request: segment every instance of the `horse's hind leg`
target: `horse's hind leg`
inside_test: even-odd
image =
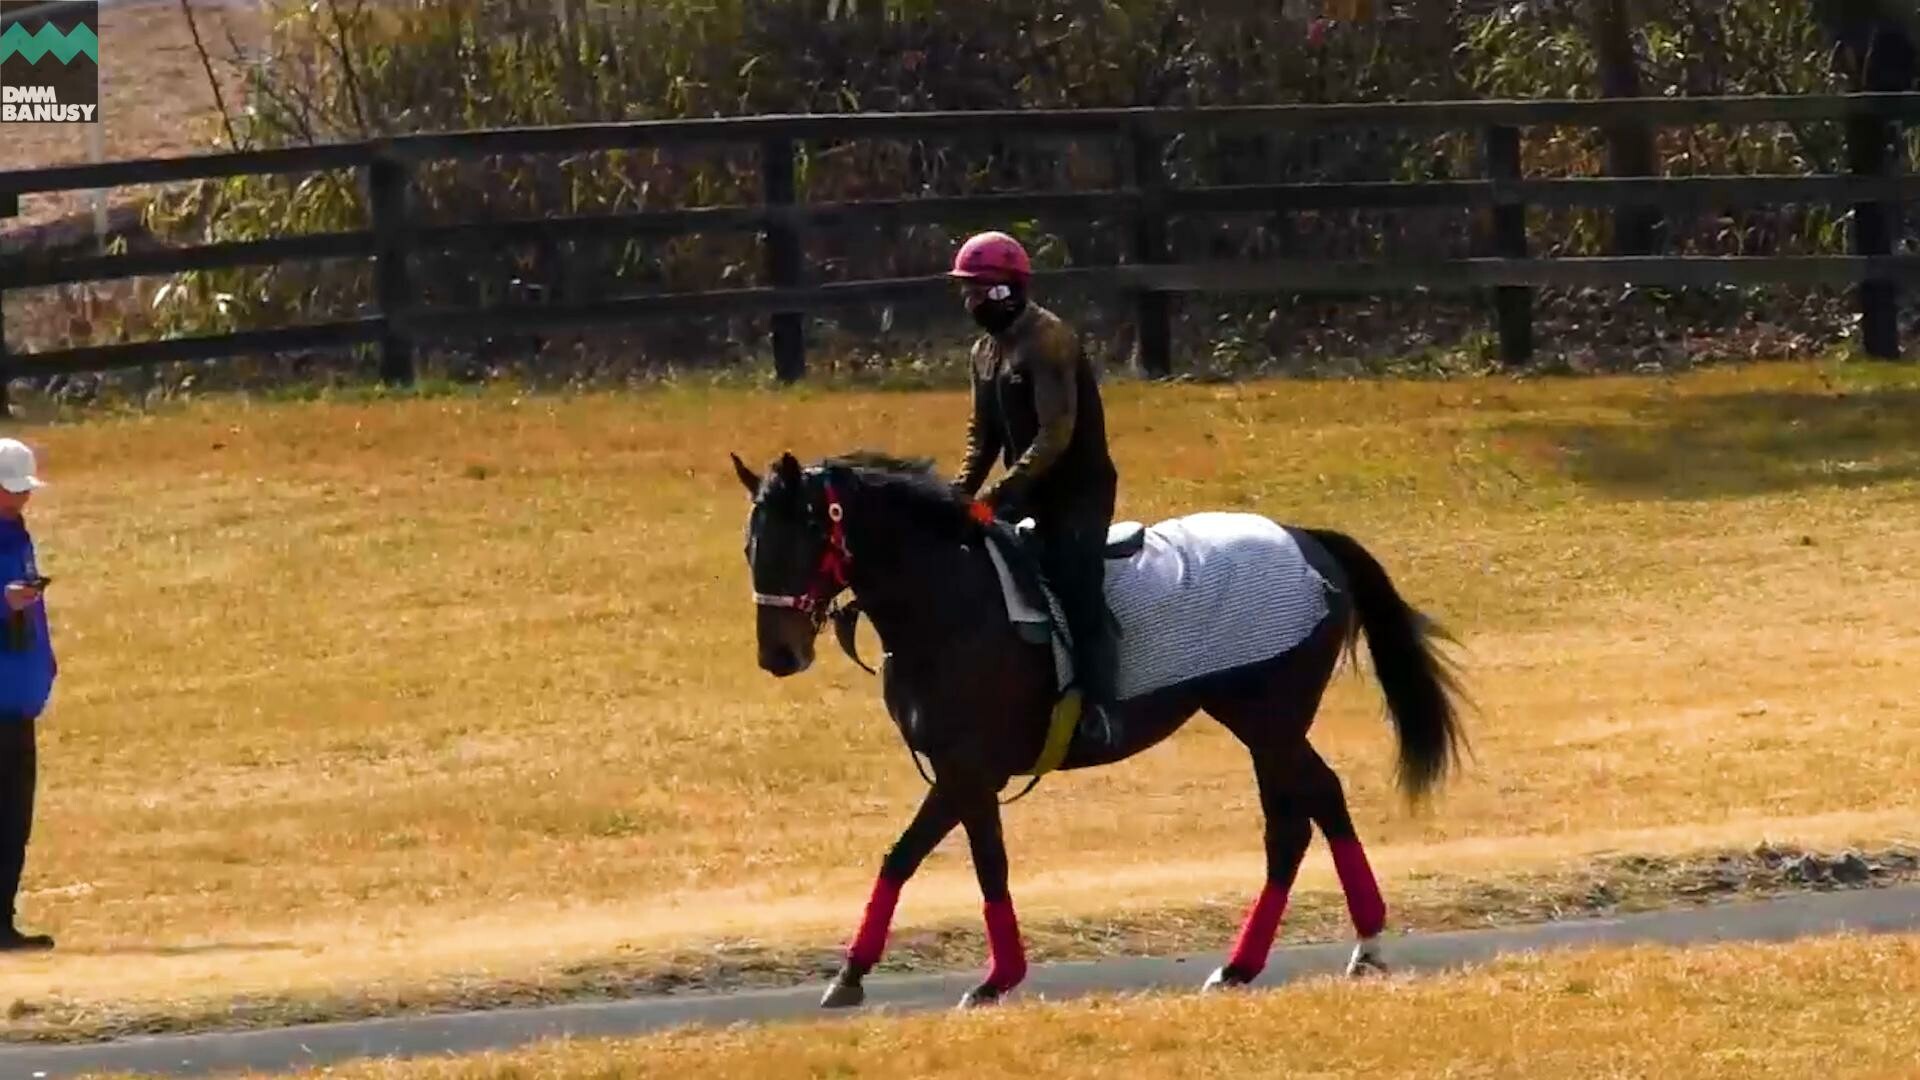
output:
[[[1341,780],[1311,745],[1303,747],[1302,778],[1308,808],[1329,843],[1337,873],[1358,940],[1346,973],[1358,976],[1386,971],[1378,940],[1386,922],[1386,906],[1351,817]]]
[[[1246,916],[1229,962],[1207,979],[1206,988],[1249,984],[1264,969],[1293,885],[1312,835],[1310,790],[1304,778],[1310,750],[1305,739],[1338,660],[1344,623],[1330,615],[1307,641],[1245,680],[1236,680],[1203,706],[1246,746],[1252,755],[1264,819],[1267,879],[1260,896]]]
[[[1297,744],[1284,750],[1256,750],[1253,759],[1265,823],[1267,879],[1259,896],[1248,911],[1228,962],[1210,976],[1203,989],[1248,985],[1264,970],[1286,908],[1290,892],[1311,839],[1311,824],[1306,808],[1299,796]]]

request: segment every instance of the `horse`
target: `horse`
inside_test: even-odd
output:
[[[999,1002],[1024,981],[1028,967],[1010,890],[999,795],[1015,776],[1040,776],[1057,715],[1060,650],[1023,634],[1012,618],[1008,567],[1028,562],[1017,532],[970,517],[970,501],[934,472],[931,461],[857,450],[806,467],[786,452],[760,477],[733,453],[734,472],[751,497],[744,547],[755,603],[758,666],[778,679],[810,669],[820,632],[833,616],[842,646],[862,668],[847,615],[868,617],[885,650],[880,675],[883,702],[909,749],[932,768],[929,787],[913,817],[883,858],[859,925],[819,1005],[834,1010],[864,1003],[864,978],[881,959],[900,892],[925,859],[957,826],[964,829],[982,897],[989,956],[986,975],[958,1003],[962,1009]],[[1315,823],[1328,840],[1357,940],[1346,971],[1357,978],[1387,970],[1380,942],[1387,909],[1352,820],[1340,780],[1306,737],[1343,652],[1353,661],[1363,634],[1397,739],[1396,783],[1411,805],[1421,802],[1456,768],[1464,739],[1453,662],[1434,648],[1433,638],[1454,641],[1438,624],[1406,603],[1378,561],[1362,544],[1341,532],[1283,526],[1256,515],[1214,515],[1253,539],[1236,548],[1253,575],[1291,566],[1261,603],[1297,607],[1313,616],[1302,638],[1272,653],[1224,670],[1177,668],[1156,687],[1115,702],[1118,740],[1075,737],[1053,767],[1063,772],[1095,768],[1131,758],[1166,739],[1201,710],[1222,724],[1250,752],[1264,821],[1266,879],[1225,962],[1208,976],[1202,992],[1248,986],[1265,966]],[[1116,616],[1123,639],[1154,645],[1157,635],[1183,635],[1209,654],[1248,649],[1245,615],[1158,625],[1152,615]],[[1107,552],[1109,604],[1127,590],[1127,559],[1142,560],[1142,534],[1164,533],[1203,515],[1135,528]],[[1230,591],[1243,596],[1258,577],[1243,577]],[[844,609],[832,606],[844,591],[853,598]]]

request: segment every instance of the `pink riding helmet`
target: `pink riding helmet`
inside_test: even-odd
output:
[[[990,231],[971,236],[957,252],[948,276],[953,278],[1002,282],[1025,282],[1031,275],[1031,264],[1028,254],[1019,242],[1005,232]]]

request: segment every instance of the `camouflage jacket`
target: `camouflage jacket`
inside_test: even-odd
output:
[[[1108,450],[1101,394],[1092,367],[1072,329],[1051,311],[1032,303],[1003,335],[983,335],[972,351],[972,407],[959,486],[969,494],[978,492],[997,456],[1001,456],[1008,473],[981,497],[998,508],[1017,507],[1036,514],[1090,499],[1111,508],[1118,479]]]

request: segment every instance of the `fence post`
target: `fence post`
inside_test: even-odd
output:
[[[762,144],[763,202],[771,214],[765,230],[768,279],[774,288],[793,288],[802,284],[802,253],[799,231],[790,217],[783,216],[783,212],[797,203],[797,191],[794,142],[789,138],[770,138]],[[776,312],[772,317],[772,341],[776,373],[781,381],[791,383],[804,377],[806,365],[803,312]]]
[[[6,339],[5,314],[5,289],[0,285],[0,419],[10,418],[12,414],[9,387],[13,371]],[[0,221],[19,215],[20,210],[18,193],[0,193]]]
[[[1533,352],[1532,313],[1533,302],[1532,289],[1526,286],[1500,286],[1495,289],[1496,322],[1500,341],[1499,352],[1502,365],[1517,366],[1530,360]],[[1485,137],[1486,171],[1493,181],[1522,179],[1521,133],[1517,127],[1501,125],[1488,128]],[[1510,259],[1527,257],[1526,206],[1520,203],[1500,203],[1493,207],[1491,213],[1493,247],[1496,256]]]
[[[1897,285],[1893,279],[1868,278],[1857,285],[1857,300],[1861,318],[1861,347],[1871,357],[1896,360],[1900,355]],[[1869,115],[1854,115],[1846,121],[1847,149],[1850,171],[1859,176],[1888,176],[1898,172],[1900,155],[1895,153],[1894,122]],[[1893,252],[1893,238],[1899,230],[1897,205],[1869,201],[1852,206],[1851,246],[1854,256],[1887,256]]]
[[[1164,204],[1165,177],[1162,156],[1166,142],[1142,124],[1134,124],[1129,133],[1135,187],[1140,199],[1135,217],[1133,252],[1136,262],[1145,266],[1170,262]],[[1151,287],[1143,287],[1136,296],[1137,353],[1141,369],[1149,378],[1162,379],[1171,375],[1170,294]]]
[[[377,153],[367,166],[368,197],[374,238],[376,303],[387,324],[381,337],[380,380],[389,386],[411,386],[416,376],[413,345],[399,324],[414,295],[408,263],[411,180],[411,169],[405,161],[386,153]]]

